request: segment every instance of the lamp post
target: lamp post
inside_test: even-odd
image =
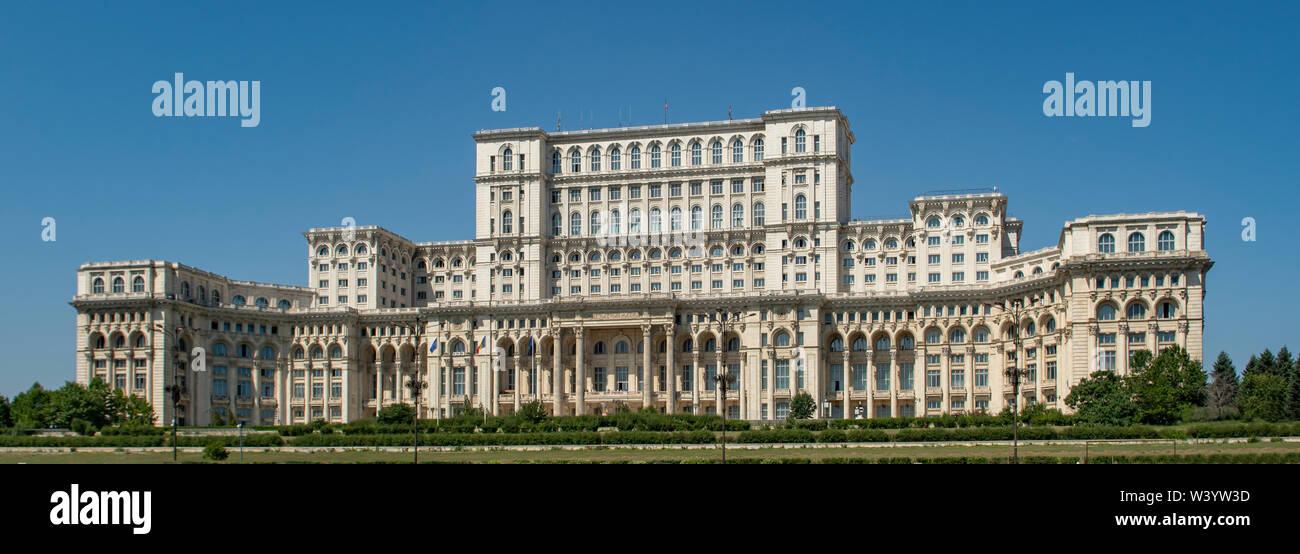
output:
[[[714,379],[721,391],[724,402],[724,406],[719,409],[720,414],[723,422],[722,429],[722,463],[726,464],[726,438],[727,416],[725,406],[725,401],[728,390],[736,378],[729,370],[723,369],[722,371],[714,375]]]
[[[237,423],[237,427],[239,432],[239,450],[240,462],[243,463],[243,427],[244,425],[242,421]]]
[[[167,329],[159,322],[154,329],[167,336],[171,336],[173,340],[174,360],[178,368],[171,370],[172,384],[164,388],[169,393],[173,404],[172,433],[173,461],[178,461],[177,433],[179,402],[186,391],[184,384],[177,383],[176,376],[177,371],[184,367],[180,357],[182,350],[179,343],[182,327],[176,327],[174,332]]]
[[[1021,343],[1021,336],[1019,330],[1020,319],[1022,315],[1022,304],[1020,300],[1014,300],[1010,312],[1015,321],[1010,329],[1013,336],[1015,363],[1010,364],[1004,371],[1004,375],[1011,381],[1013,389],[1012,407],[1013,415],[1013,464],[1018,464],[1018,410],[1020,395],[1020,381],[1028,372],[1019,366],[1019,354]]]
[[[415,400],[415,409],[413,417],[413,428],[414,450],[413,463],[418,464],[419,431],[418,426],[418,422],[420,410],[420,401],[423,391],[429,384],[425,381],[417,376],[413,376],[406,384]]]

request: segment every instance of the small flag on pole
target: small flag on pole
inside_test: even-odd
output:
[[[431,343],[430,349],[430,353],[436,351],[438,344],[438,342],[436,338],[434,338]]]

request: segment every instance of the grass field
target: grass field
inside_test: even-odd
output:
[[[648,449],[595,447],[586,449],[492,450],[432,451],[420,450],[420,462],[487,463],[531,463],[592,461],[641,462],[719,458],[722,452],[716,448],[678,448]],[[965,456],[1010,458],[1010,444],[983,446],[955,445],[857,447],[853,446],[728,448],[728,458],[857,458],[904,457],[919,458]],[[76,452],[0,452],[0,464],[28,463],[33,464],[141,464],[172,463],[171,451],[93,450],[82,449]],[[409,462],[413,456],[409,450],[360,450],[301,452],[248,450],[244,454],[244,463],[326,463]],[[1177,454],[1254,453],[1277,453],[1300,452],[1300,442],[1177,443]],[[1091,443],[1087,448],[1089,456],[1114,455],[1174,454],[1174,445],[1167,441],[1135,444]],[[1021,444],[1020,456],[1040,456],[1083,457],[1082,444]],[[179,453],[180,462],[207,462],[197,450]],[[230,458],[222,463],[240,463],[238,450],[230,448]]]

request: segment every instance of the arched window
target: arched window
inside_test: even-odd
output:
[[[739,204],[734,204],[732,208],[732,228],[739,228],[744,226],[744,216],[743,205]]]
[[[1036,334],[1036,324],[1032,321],[1028,321],[1024,326],[1024,337],[1030,337]]]
[[[988,225],[989,219],[986,215],[982,214],[975,217],[975,225],[981,226]]]
[[[877,247],[875,240],[867,239],[863,244],[863,250],[873,250]]]
[[[612,210],[610,214],[609,224],[610,233],[617,234],[621,233],[621,218],[619,210]]]
[[[802,129],[798,129],[795,134],[795,153],[802,153],[806,151],[806,132]]]
[[[1144,252],[1145,240],[1144,235],[1139,232],[1129,234],[1127,248],[1128,252]]]
[[[502,154],[502,167],[504,171],[512,171],[512,162],[513,154],[512,149],[506,148]]]
[[[329,253],[329,248],[324,245],[318,247],[317,252],[317,256],[327,256]]]
[[[215,344],[214,343],[212,351],[214,356],[227,356],[228,352],[226,344],[219,342]]]
[[[714,205],[711,210],[711,229],[718,229],[723,227],[723,209],[721,205]]]
[[[638,146],[634,146],[631,150],[631,169],[641,169],[641,150]]]
[[[661,211],[658,207],[650,209],[649,220],[649,232],[658,232],[662,231]]]
[[[275,359],[276,355],[275,349],[271,346],[264,346],[260,352],[260,359]]]
[[[132,282],[132,293],[141,293],[145,292],[145,282],[143,277],[138,275],[133,277]]]
[[[610,169],[614,171],[621,170],[621,151],[618,147],[614,147],[609,151],[610,163]]]
[[[553,174],[561,174],[561,155],[558,150],[552,152],[552,166],[551,170]]]
[[[673,231],[682,230],[682,210],[678,207],[673,207],[670,211],[670,229]]]
[[[241,295],[235,295],[232,299],[232,304],[236,306],[241,306],[246,305],[246,299]]]
[[[126,343],[126,339],[123,335],[115,333],[113,337],[113,348],[124,348]]]
[[[1158,251],[1172,251],[1175,247],[1175,241],[1174,234],[1170,231],[1166,230],[1161,232],[1158,237]]]
[[[501,216],[501,232],[504,234],[512,233],[512,227],[513,213],[509,210],[505,210]]]
[[[676,143],[670,147],[670,167],[677,167],[681,166],[681,145]]]
[[[590,216],[589,234],[600,234],[602,225],[601,214],[599,211],[593,211]]]
[[[147,341],[144,335],[137,335],[134,342],[134,348],[143,348],[147,346]]]
[[[318,345],[313,345],[310,349],[310,355],[311,359],[323,359],[324,353],[322,347]]]
[[[740,342],[738,338],[732,337],[734,338],[729,339],[727,345],[727,351],[738,351],[740,348]]]
[[[601,253],[598,251],[592,251],[588,257],[588,261],[593,262],[599,262],[601,258]]]
[[[292,359],[300,360],[304,358],[304,350],[300,347],[295,347],[292,352]]]
[[[902,350],[913,350],[915,346],[914,339],[910,336],[904,336],[899,339],[899,348]]]
[[[354,253],[357,255],[364,255],[368,252],[367,247],[363,244],[358,244],[354,249]]]
[[[694,206],[691,208],[690,225],[690,230],[699,230],[702,225],[702,208],[699,206]]]
[[[641,232],[641,213],[639,209],[633,208],[629,214],[629,233],[637,233]]]
[[[942,342],[941,333],[936,329],[932,329],[927,331],[925,336],[927,344],[937,344]]]
[[[805,219],[807,216],[807,202],[806,197],[802,194],[798,194],[795,199],[795,219]]]
[[[592,149],[589,153],[589,163],[591,171],[596,172],[601,170],[601,155],[599,149]]]
[[[336,249],[336,255],[341,256],[346,256],[348,252],[348,247],[345,245],[339,245]]]
[[[662,251],[657,248],[649,250],[649,259],[657,260],[662,258]]]
[[[651,148],[650,152],[650,156],[651,168],[657,168],[661,167],[661,150],[660,146],[656,144]]]
[[[593,354],[604,354],[606,349],[604,341],[597,341],[593,346]]]
[[[973,341],[977,343],[987,343],[989,340],[989,332],[987,328],[980,327],[976,329],[973,333]]]
[[[1046,333],[1051,333],[1056,331],[1056,323],[1054,318],[1050,317],[1044,323]]]
[[[453,354],[464,354],[466,351],[466,344],[462,341],[456,340],[458,341],[453,342],[451,350]]]
[[[244,344],[240,344],[237,348],[237,356],[241,358],[248,358],[252,356],[252,350],[250,345]]]
[[[119,276],[120,277],[114,277],[112,283],[112,293],[121,293],[125,292],[125,283],[123,278]]]
[[[763,202],[758,202],[754,204],[753,215],[753,225],[757,226],[761,226],[765,224],[765,208]]]
[[[212,290],[212,302],[214,306],[221,306],[221,294],[219,290]]]
[[[731,250],[731,256],[744,256],[744,247],[738,244],[733,246]]]
[[[691,145],[691,165],[702,165],[702,144],[696,142]]]
[[[876,350],[881,350],[886,351],[890,349],[890,341],[888,337],[883,336],[876,340],[875,347]]]
[[[582,218],[581,214],[577,212],[572,212],[570,218],[570,235],[576,236],[581,235],[582,225]]]
[[[950,342],[955,344],[964,343],[966,339],[966,334],[963,328],[956,328],[951,331],[950,336]]]
[[[852,349],[855,351],[865,351],[867,348],[867,342],[865,338],[861,336],[855,338],[852,344]]]
[[[577,150],[573,150],[570,155],[570,165],[572,173],[576,173],[580,172],[581,168],[581,153]]]
[[[693,349],[693,341],[688,338],[682,344],[682,352],[691,352]]]
[[[763,161],[764,153],[764,140],[760,138],[755,140],[753,145],[754,147],[753,158],[755,162],[759,162]]]
[[[743,163],[744,159],[743,150],[743,142],[739,139],[735,139],[732,144],[732,163]]]
[[[563,228],[563,219],[560,213],[554,213],[552,216],[552,236],[561,236]]]
[[[889,249],[896,249],[898,246],[898,242],[895,238],[890,238],[885,241],[885,247]]]
[[[936,228],[940,227],[942,223],[940,218],[936,217],[932,217],[927,220],[926,226],[929,228]]]
[[[721,164],[723,161],[723,150],[721,141],[714,141],[711,146],[712,164]]]
[[[104,293],[104,282],[102,278],[96,277],[92,283],[92,293],[99,294]]]
[[[837,336],[836,338],[832,339],[830,343],[830,352],[843,352],[844,346],[843,340]]]
[[[1098,239],[1098,253],[1114,253],[1115,249],[1115,241],[1114,236],[1108,233],[1104,233]]]
[[[1157,305],[1156,318],[1167,319],[1176,317],[1176,307],[1171,301],[1162,301]]]
[[[951,220],[954,227],[964,227],[964,217],[957,215],[959,216],[954,216]]]
[[[705,343],[704,352],[717,352],[717,342],[715,338],[710,337]]]
[[[1097,319],[1101,321],[1111,321],[1116,319],[1116,308],[1111,304],[1102,304],[1097,309]]]
[[[1146,307],[1142,303],[1134,302],[1127,307],[1126,314],[1127,319],[1134,320],[1146,319]]]
[[[620,341],[616,343],[615,352],[617,354],[625,354],[629,353],[629,345],[627,341]]]
[[[778,331],[775,336],[773,340],[774,344],[779,347],[783,347],[790,346],[790,335],[783,331]]]
[[[269,307],[269,300],[263,297],[258,297],[255,301],[255,306],[259,308],[265,308]]]

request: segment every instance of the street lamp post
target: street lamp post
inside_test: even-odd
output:
[[[405,385],[409,390],[414,400],[415,406],[413,417],[413,463],[418,464],[418,457],[419,435],[418,423],[420,412],[420,402],[423,392],[429,384],[422,378],[424,371],[423,363],[425,352],[417,352],[423,348],[420,341],[424,327],[424,320],[417,315],[414,319],[414,323],[401,323],[394,321],[393,325],[411,329],[414,335],[417,353],[417,363],[416,372]],[[377,393],[377,414],[382,402],[382,396]],[[394,391],[400,401],[400,388]]]
[[[169,393],[173,404],[172,433],[173,461],[177,461],[178,457],[177,436],[179,401],[186,391],[184,385],[177,383],[176,370],[184,366],[180,359],[182,350],[179,344],[182,327],[177,327],[174,332],[168,330],[160,323],[155,326],[156,330],[166,335],[171,336],[173,340],[174,360],[179,368],[171,370],[172,384],[164,388]]]
[[[243,427],[244,425],[242,421],[237,423],[237,427],[239,432],[239,450],[240,462],[243,463]]]
[[[714,375],[714,379],[721,391],[724,406],[718,409],[723,420],[722,431],[722,463],[726,464],[726,446],[727,442],[726,438],[727,416],[725,406],[725,400],[731,384],[735,382],[736,377],[728,369],[723,369],[722,371]]]
[[[1013,464],[1018,464],[1018,411],[1020,396],[1020,381],[1028,372],[1019,366],[1019,354],[1021,343],[1021,338],[1019,327],[1022,314],[1022,302],[1016,299],[1011,310],[1011,314],[1015,321],[1010,329],[1013,336],[1015,362],[1005,369],[1004,374],[1012,383],[1013,391],[1012,405],[1013,417]]]
[[[415,410],[413,416],[413,428],[414,450],[413,463],[418,464],[419,431],[418,426],[418,422],[420,410],[420,400],[424,389],[428,386],[427,382],[417,376],[413,376],[406,384],[415,400]]]

